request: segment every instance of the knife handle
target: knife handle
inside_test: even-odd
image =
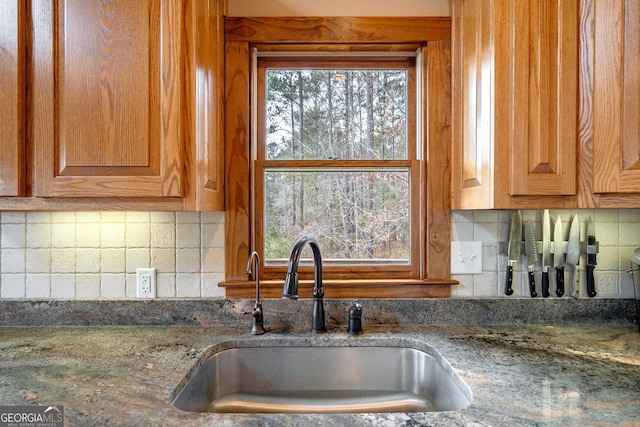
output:
[[[532,298],[537,297],[537,294],[535,288],[535,278],[534,273],[532,270],[528,270],[528,276],[530,291],[530,295]]]
[[[595,287],[594,274],[594,265],[587,265],[587,293],[589,297],[595,297],[596,295]]]
[[[513,277],[513,267],[511,264],[507,265],[506,275],[505,288],[505,294],[508,295],[512,295],[514,291],[513,291],[512,287]]]
[[[542,272],[542,281],[541,286],[542,296],[546,298],[550,296],[549,289],[549,275],[548,270]]]
[[[557,284],[556,295],[561,298],[564,294],[564,268],[562,267],[557,267],[556,270],[556,286]]]

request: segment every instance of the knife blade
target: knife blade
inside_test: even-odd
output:
[[[542,277],[541,290],[542,296],[546,298],[550,296],[549,289],[549,269],[551,266],[551,223],[549,211],[548,209],[544,209],[543,214],[543,225],[542,223],[543,231],[542,256]]]
[[[532,298],[537,296],[535,288],[535,281],[534,270],[535,266],[538,261],[538,253],[536,241],[535,236],[535,228],[533,222],[529,221],[525,224],[525,245],[528,263],[528,276],[530,291],[530,295]]]
[[[505,289],[505,295],[513,295],[512,283],[513,281],[513,265],[519,261],[521,249],[522,229],[521,214],[519,210],[511,211],[511,223],[509,240],[508,251],[508,263],[506,272]]]
[[[578,297],[579,292],[576,272],[576,268],[579,263],[580,251],[580,227],[578,214],[575,214],[570,227],[569,239],[566,259],[565,264],[570,267],[569,285],[571,289],[570,295],[575,298]]]
[[[559,216],[556,220],[554,228],[554,266],[556,270],[556,295],[561,298],[564,294],[564,255],[562,221]]]
[[[596,259],[595,246],[596,241],[595,234],[595,226],[593,221],[591,217],[589,217],[587,227],[587,273],[587,293],[589,297],[596,297],[594,274],[594,270],[596,263],[597,265]]]

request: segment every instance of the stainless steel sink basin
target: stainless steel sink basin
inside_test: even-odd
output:
[[[209,351],[174,390],[172,404],[180,410],[196,412],[239,413],[332,413],[448,411],[462,409],[468,406],[472,399],[471,391],[450,366],[434,349],[423,344],[421,349],[394,345],[347,345],[333,346],[276,342],[272,345],[252,346],[219,346]],[[246,345],[259,343],[249,341]]]

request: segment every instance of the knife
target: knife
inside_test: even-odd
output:
[[[579,291],[577,287],[576,267],[579,263],[580,251],[580,244],[579,240],[580,236],[580,228],[578,214],[575,214],[570,227],[569,239],[566,260],[566,265],[570,266],[569,285],[571,289],[571,296],[575,298],[578,297]]]
[[[528,262],[528,277],[531,297],[536,297],[537,295],[535,288],[534,268],[538,260],[538,256],[537,243],[535,237],[535,230],[533,222],[528,221],[525,226],[525,245]]]
[[[560,217],[558,217],[555,222],[554,235],[554,266],[556,270],[556,295],[561,298],[564,294],[564,256],[562,222]]]
[[[511,211],[511,223],[509,240],[508,251],[508,263],[506,272],[505,293],[507,295],[512,295],[514,291],[512,290],[513,272],[513,265],[519,261],[521,249],[522,228],[521,215],[519,210]]]
[[[589,297],[596,297],[594,274],[594,269],[596,264],[597,264],[596,260],[595,245],[596,241],[595,236],[595,226],[590,216],[588,220],[587,231],[587,293]]]
[[[546,298],[550,296],[549,289],[549,270],[551,266],[551,223],[549,211],[548,209],[544,209],[543,214],[543,225],[542,223],[543,231],[542,256],[542,279],[541,290],[542,296]]]

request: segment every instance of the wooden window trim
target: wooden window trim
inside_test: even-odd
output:
[[[424,132],[423,165],[429,169],[420,174],[426,181],[422,186],[424,205],[422,218],[424,231],[420,245],[424,246],[419,277],[403,278],[386,278],[369,275],[361,280],[324,280],[326,295],[330,297],[446,297],[450,295],[449,285],[458,283],[450,278],[450,131],[451,87],[450,64],[450,18],[322,18],[227,18],[225,25],[225,60],[226,64],[225,101],[225,145],[226,149],[225,198],[225,253],[226,291],[228,297],[250,297],[255,291],[254,282],[248,281],[245,272],[247,256],[254,245],[252,241],[250,164],[249,151],[251,136],[251,92],[250,67],[251,51],[254,46],[285,44],[274,48],[278,50],[316,50],[319,44],[334,43],[338,50],[399,50],[407,46],[424,47],[421,59],[424,72],[421,95],[425,108],[419,132]],[[263,280],[264,297],[276,297],[280,295],[282,281]],[[310,284],[301,282],[301,295],[311,294],[304,289]],[[320,50],[327,50],[335,46],[322,46]]]

